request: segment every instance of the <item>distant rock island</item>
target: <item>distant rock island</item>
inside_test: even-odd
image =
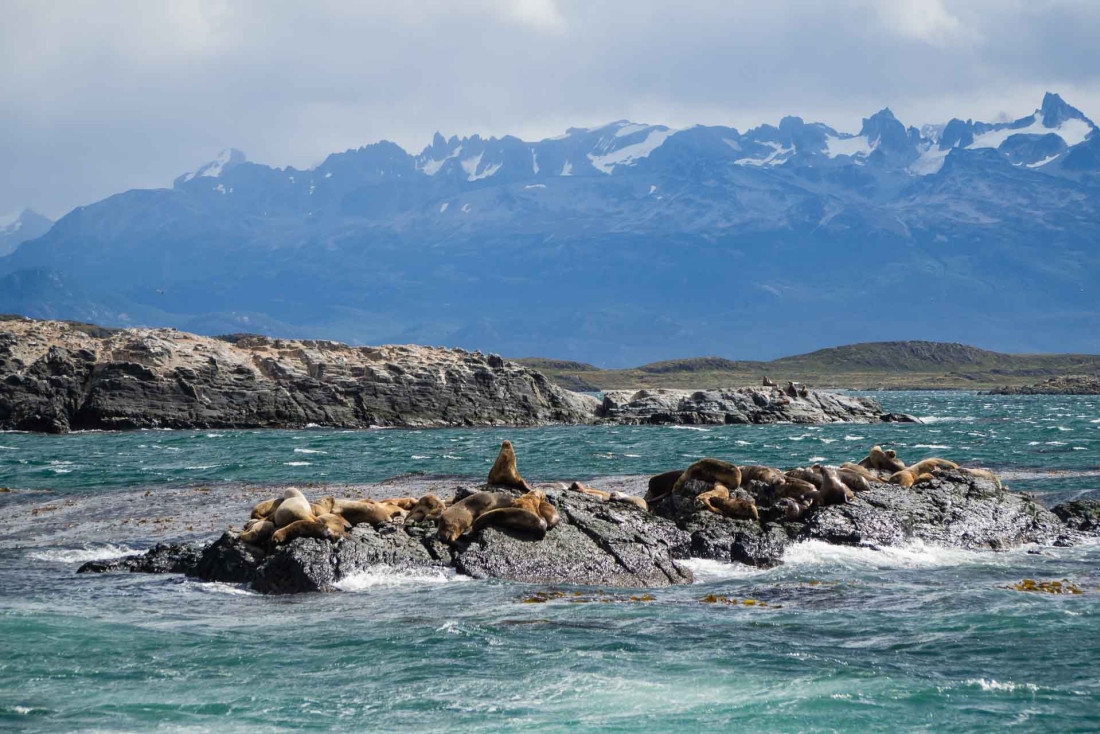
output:
[[[990,394],[1015,395],[1093,395],[1100,394],[1100,375],[1067,375],[1052,378],[1036,384],[1020,386],[1007,386],[992,390]]]
[[[602,399],[556,386],[540,370],[492,355],[458,349],[406,345],[355,347],[329,341],[279,339],[253,335],[205,337],[170,329],[111,329],[80,323],[7,317],[0,321],[0,429],[61,433],[73,430],[159,428],[435,427],[607,423],[636,424],[700,423],[704,424],[874,422],[911,419],[886,413],[876,401],[805,389],[791,396],[777,387],[726,388],[722,390],[615,392]]]

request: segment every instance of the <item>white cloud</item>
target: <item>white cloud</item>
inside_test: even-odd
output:
[[[936,45],[943,45],[961,37],[962,25],[957,17],[947,10],[942,0],[892,0],[877,5],[887,26],[903,36]]]

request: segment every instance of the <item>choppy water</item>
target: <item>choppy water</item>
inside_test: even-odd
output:
[[[268,599],[238,588],[171,577],[73,575],[80,561],[138,550],[131,537],[94,537],[81,546],[0,544],[0,728],[36,730],[251,730],[334,729],[506,731],[515,730],[693,731],[737,725],[766,730],[985,730],[1003,726],[1024,730],[1100,730],[1100,636],[1100,548],[1024,549],[1000,554],[917,547],[884,551],[806,543],[789,551],[786,566],[766,571],[695,561],[696,585],[653,591],[653,602],[620,601],[585,589],[587,604],[567,596],[536,605],[522,602],[539,588],[434,575],[407,577],[383,571],[348,581],[344,593]],[[0,487],[53,490],[53,497],[100,495],[141,487],[276,481],[372,482],[406,471],[483,476],[503,437],[514,440],[524,475],[544,479],[658,472],[704,455],[787,466],[859,458],[873,442],[894,446],[907,461],[934,454],[996,468],[1013,488],[1041,493],[1050,502],[1100,493],[1100,399],[1093,397],[1001,397],[954,393],[885,393],[878,396],[887,408],[932,418],[926,425],[738,426],[697,429],[633,427],[411,431],[222,431],[89,433],[58,437],[0,433]],[[1024,578],[1070,579],[1086,593],[1070,596],[1035,595],[1003,588]],[[0,506],[16,510],[28,494],[0,495]],[[738,598],[738,605],[700,603],[708,593]]]

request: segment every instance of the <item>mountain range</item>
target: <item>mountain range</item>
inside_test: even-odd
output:
[[[0,259],[0,311],[121,326],[162,325],[208,334],[236,332],[337,339],[351,343],[414,342],[579,360],[609,367],[701,354],[762,360],[841,343],[922,339],[967,342],[1007,352],[1100,352],[1100,133],[1083,113],[1049,92],[1033,114],[995,124],[955,118],[943,125],[905,126],[887,108],[866,118],[855,135],[793,117],[743,132],[719,125],[675,129],[621,121],[531,143],[514,137],[436,138],[416,156],[387,141],[335,154],[310,170],[261,166],[232,149],[164,189],[128,191],[74,210]]]

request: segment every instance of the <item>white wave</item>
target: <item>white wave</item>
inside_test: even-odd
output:
[[[1100,419],[1093,419],[1095,420],[1090,420],[1090,423],[1095,424],[1100,424]]]
[[[221,582],[200,582],[196,585],[203,591],[209,593],[250,596],[259,596],[259,594],[237,585]]]
[[[327,452],[320,450],[309,449],[295,448],[293,453],[310,454],[327,454]]]
[[[852,435],[845,435],[844,438],[845,441],[853,441],[862,440],[866,437],[862,436]]]
[[[463,457],[457,455],[449,454],[444,454],[441,458],[452,460],[462,460]]]
[[[747,446],[752,445],[752,443],[747,441],[741,440],[737,440],[736,439],[735,444],[741,446]]]
[[[710,432],[711,429],[695,426],[674,425],[670,427],[675,430],[689,430],[705,432]]]
[[[219,433],[206,433],[205,436],[207,438],[219,438],[224,437],[225,434]]]
[[[423,455],[413,455],[412,454],[411,459],[416,460],[425,460],[430,458],[429,456]]]
[[[739,578],[759,575],[766,572],[766,570],[740,563],[731,563],[708,559],[696,558],[676,562],[682,566],[692,571],[696,583],[706,583],[735,578]]]
[[[914,541],[903,546],[876,548],[868,546],[850,546],[836,545],[816,540],[807,540],[788,546],[783,557],[783,562],[789,566],[811,566],[822,565],[848,567],[893,568],[923,568],[953,566],[974,563],[983,559],[983,555],[979,552],[928,545],[920,541]]]
[[[984,691],[1006,691],[1011,692],[1020,689],[1026,690],[1030,692],[1038,692],[1041,686],[1031,683],[1024,683],[1020,684],[1008,681],[1002,682],[992,679],[988,680],[980,678],[978,679],[970,679],[966,681],[966,685],[974,687],[979,687]]]
[[[219,467],[221,465],[198,465],[196,466],[185,466],[184,469],[187,470],[207,470]]]
[[[86,547],[79,549],[53,549],[42,551],[36,551],[29,553],[29,557],[36,560],[61,563],[81,563],[96,560],[107,560],[135,555],[139,555],[143,552],[124,545],[107,544],[99,547]]]
[[[915,448],[919,448],[934,449],[938,450],[943,449],[948,449],[953,448],[949,445],[929,444],[917,444],[912,447]]]
[[[284,462],[284,465],[296,467],[301,466],[308,466],[312,465],[312,462],[298,461],[294,462]]]
[[[628,453],[623,455],[624,458],[642,458],[642,455],[638,454],[632,454]]]
[[[974,420],[974,416],[919,416],[919,419],[926,424],[931,424],[948,422],[969,421]]]
[[[15,447],[7,446],[4,446],[0,445],[0,450],[14,450],[12,451],[19,450]]]
[[[808,459],[809,462],[818,462],[825,461],[827,457],[817,456],[813,456]]]
[[[457,574],[453,569],[446,568],[430,569],[409,569],[403,570],[384,565],[380,565],[344,578],[334,584],[338,589],[351,592],[364,591],[375,588],[387,588],[416,585],[471,581],[470,577]]]

